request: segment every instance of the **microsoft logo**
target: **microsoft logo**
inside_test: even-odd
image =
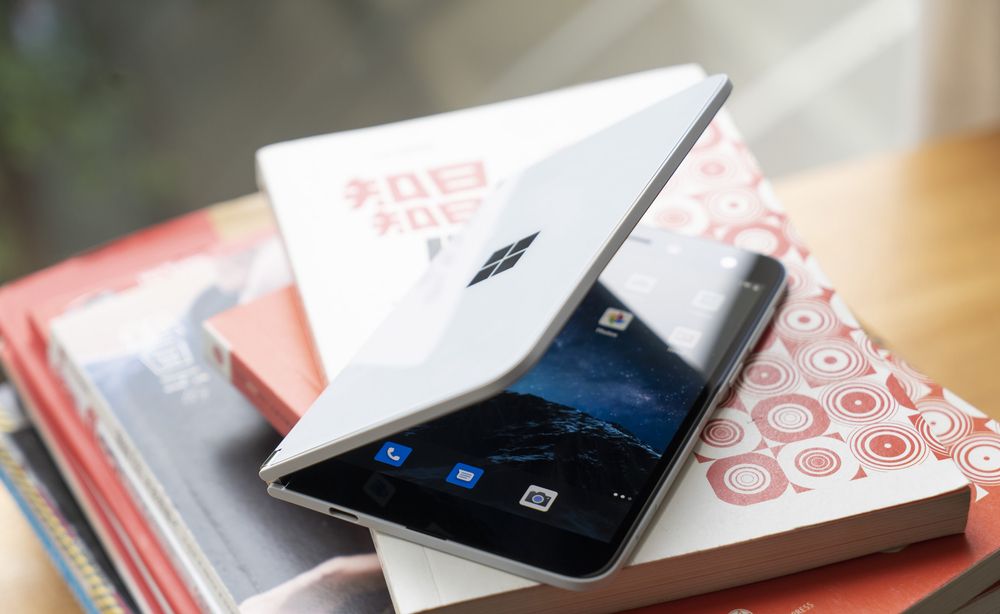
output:
[[[507,270],[513,267],[532,243],[539,233],[537,232],[520,240],[513,244],[508,245],[495,251],[467,286],[474,285],[492,276]]]

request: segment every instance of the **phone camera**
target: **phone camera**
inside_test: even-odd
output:
[[[524,495],[524,500],[538,506],[547,507],[552,497],[540,491],[530,491]]]

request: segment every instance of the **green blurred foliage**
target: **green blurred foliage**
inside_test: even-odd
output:
[[[50,0],[0,0],[0,147],[0,281],[50,263],[86,246],[91,229],[103,223],[101,216],[113,215],[115,210],[102,205],[112,199],[135,199],[138,206],[164,192],[169,180],[150,154],[143,154],[136,116],[137,98],[111,67],[106,40],[102,40],[100,28],[88,22],[84,5]]]

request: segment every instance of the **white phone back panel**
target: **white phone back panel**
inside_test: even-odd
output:
[[[411,289],[343,371],[330,384],[262,468],[260,475],[267,482],[354,448],[440,416],[501,392],[537,361],[723,103],[731,87],[726,76],[713,76],[525,169],[499,187],[459,237],[444,248],[415,287]]]

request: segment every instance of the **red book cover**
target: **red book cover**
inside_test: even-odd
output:
[[[66,306],[81,297],[92,296],[161,263],[215,247],[227,241],[266,231],[269,221],[262,203],[255,197],[181,217],[118,240],[11,283],[0,289],[0,337],[3,341],[3,363],[50,440],[70,463],[78,483],[92,486],[90,507],[100,512],[102,525],[123,527],[132,542],[126,546],[121,540],[110,545],[117,550],[131,548],[142,567],[131,570],[137,578],[147,574],[151,581],[143,597],[157,611],[198,612],[198,603],[174,568],[123,485],[117,480],[115,470],[99,447],[94,432],[74,408],[72,400],[48,365],[45,340],[32,320],[31,311],[59,299]]]
[[[278,432],[285,435],[324,387],[324,379],[311,350],[309,329],[293,286],[288,286],[257,299],[232,308],[205,321],[206,346],[210,361],[233,385],[245,395]],[[265,325],[269,333],[265,335],[249,332],[261,330]]]

